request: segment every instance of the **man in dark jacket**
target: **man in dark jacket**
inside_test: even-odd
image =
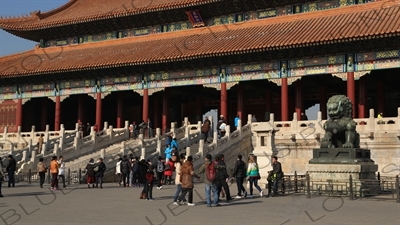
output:
[[[106,172],[106,167],[103,161],[103,158],[99,158],[99,159],[96,166],[98,166],[98,171],[95,173],[96,177],[96,188],[98,188],[99,183],[100,185],[101,190],[103,188],[102,186],[104,174],[105,170]]]
[[[243,190],[244,196],[245,199],[247,197],[247,193],[243,185],[244,180],[246,176],[246,165],[242,160],[242,155],[238,155],[237,162],[236,162],[233,175],[236,179],[238,194],[236,198],[241,198],[241,193]]]
[[[121,171],[123,182],[123,186],[125,187],[127,186],[127,183],[126,185],[131,169],[131,167],[126,154],[125,156],[124,154],[123,159],[120,165]],[[129,186],[129,183],[128,185]]]
[[[268,196],[266,197],[274,197],[277,195],[277,191],[278,181],[282,178],[283,174],[281,167],[281,163],[277,161],[277,157],[273,155],[272,160],[272,164],[273,170],[269,172],[268,179],[267,177],[268,183]],[[271,193],[271,190],[273,184],[273,193]]]
[[[10,156],[9,154],[8,159],[9,162],[6,168],[6,170],[8,174],[8,186],[9,188],[12,184],[12,187],[15,187],[15,179],[14,177],[16,169],[16,161],[11,154]]]
[[[211,124],[211,122],[206,116],[205,119],[201,128],[201,132],[204,138],[204,143],[207,143],[208,134],[210,130]]]
[[[229,181],[229,176],[227,172],[226,165],[224,161],[224,155],[222,154],[220,154],[218,163],[216,166],[217,173],[216,177],[218,186],[218,197],[223,187],[226,195],[226,199],[228,202],[232,200],[230,193],[229,187],[227,183],[228,179]]]

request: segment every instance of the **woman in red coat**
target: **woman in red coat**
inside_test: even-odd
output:
[[[164,175],[165,179],[164,183],[167,185],[170,185],[171,183],[173,173],[175,169],[174,167],[174,163],[170,158],[169,161],[165,163]]]

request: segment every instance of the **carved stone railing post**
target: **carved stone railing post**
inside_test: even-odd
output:
[[[93,125],[91,128],[91,138],[93,142],[93,146],[94,145],[96,144],[96,136],[97,138],[96,131],[94,129]]]
[[[270,113],[270,122],[271,126],[273,126],[275,121],[274,118],[274,113]]]
[[[314,137],[314,138],[319,139],[321,138],[321,135],[323,131],[322,117],[322,113],[319,111],[318,110],[317,117],[317,121],[314,128],[315,128]]]
[[[139,134],[139,138],[138,136],[139,140],[139,143],[142,149],[143,148],[145,147],[143,137],[145,136],[143,134]]]
[[[202,123],[201,121],[198,121],[197,126],[197,132],[201,133],[201,129]]]
[[[105,120],[103,130],[106,131],[109,126],[108,127],[108,122],[106,121]]]
[[[77,122],[75,125],[75,130],[74,131],[78,132],[79,130],[79,124]]]
[[[124,141],[122,141],[120,147],[121,145],[120,150],[120,152],[122,156],[125,155],[126,155],[126,142]]]
[[[102,149],[100,153],[101,158],[104,160],[106,155],[106,149]]]
[[[156,134],[157,142],[157,146],[156,151],[157,151],[159,156],[161,156],[161,148],[162,144],[161,135],[161,130],[160,128],[156,128]]]
[[[145,159],[145,148],[141,148],[141,155],[140,159]]]
[[[114,126],[110,125],[108,130],[109,140],[110,145],[111,144],[113,139],[114,139],[114,136],[113,127]]]
[[[247,124],[252,124],[252,114],[248,114],[247,119]]]
[[[11,143],[10,148],[10,155],[13,155],[14,157],[14,147],[15,147],[13,143]]]
[[[79,149],[80,145],[79,147],[79,137],[77,136],[74,137],[74,141],[73,145],[75,149],[75,156],[76,158],[76,153]]]
[[[204,141],[202,138],[199,142],[199,151],[201,159],[205,158],[204,157]]]
[[[27,158],[28,152],[25,150],[24,149],[22,156],[22,160],[20,160],[24,163],[27,162]]]
[[[46,146],[42,146],[42,151],[44,151],[49,148],[49,143],[50,145],[49,141],[50,139],[49,135],[50,137],[49,133],[50,129],[49,125],[46,125],[45,135],[44,140],[44,145]]]
[[[299,123],[297,119],[297,114],[295,111],[293,114],[293,119],[291,123],[291,131],[292,139],[295,139],[296,137],[296,135],[298,132]]]
[[[65,129],[64,124],[60,124],[60,131],[58,135],[62,138],[64,138]]]
[[[190,129],[187,125],[185,128],[185,136],[184,136],[186,140],[186,146],[190,146]]]
[[[227,140],[229,143],[230,139],[231,132],[230,129],[230,125],[226,125],[225,130],[226,131],[225,136],[227,136]]]
[[[369,116],[367,124],[368,130],[372,132],[375,132],[376,125],[375,121],[376,123],[375,118],[375,114],[374,109],[370,109],[369,112]]]
[[[35,167],[36,165],[36,160],[37,162],[36,157],[36,153],[37,155],[36,150],[33,150],[31,155],[31,159],[30,160]],[[34,166],[33,168],[35,168]]]
[[[242,120],[240,120],[238,121],[238,125],[237,129],[239,137],[243,136],[242,135]]]
[[[124,135],[125,139],[129,139],[130,134],[129,127],[129,121],[126,120],[125,123],[124,130],[125,128]]]
[[[31,156],[31,154],[34,148],[33,144],[33,140],[31,139],[30,138],[28,145],[28,156]]]
[[[31,128],[31,130],[30,139],[34,140],[35,136],[35,127],[34,124]]]
[[[64,148],[63,144],[64,146],[65,136],[65,129],[63,124],[61,124],[60,135],[61,135],[59,145],[60,150],[62,151]]]
[[[17,131],[18,139],[18,143],[22,142],[21,141],[21,126],[18,126]]]
[[[58,158],[59,154],[59,149],[57,144],[55,144],[54,147],[53,154],[57,156]],[[43,157],[45,155],[44,151],[43,153]]]
[[[184,117],[184,126],[188,126],[188,120],[189,122],[188,118],[189,117]]]
[[[175,122],[171,122],[171,131],[173,135],[173,138],[177,137],[176,136],[176,123]]]
[[[190,147],[186,147],[186,159],[189,155],[190,157],[191,151]]]
[[[217,144],[218,140],[218,132],[216,131],[214,132],[213,133],[213,144]]]

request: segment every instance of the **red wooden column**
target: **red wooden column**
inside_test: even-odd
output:
[[[83,123],[84,106],[84,100],[83,95],[79,95],[78,100],[78,124]],[[98,123],[97,125],[99,125]]]
[[[237,95],[238,93],[237,99],[238,97],[237,104],[237,114],[242,121],[244,120],[244,108],[243,103],[244,105],[243,98],[243,84],[239,83],[238,86]]]
[[[46,129],[47,121],[47,110],[48,112],[47,105],[47,100],[45,97],[42,101],[42,107],[41,124],[41,129],[44,131]]]
[[[299,79],[296,83],[296,87],[295,92],[296,90],[295,101],[295,111],[297,114],[297,120],[301,120],[301,114],[303,111],[303,90],[302,81],[300,80]]]
[[[379,114],[377,113],[383,113],[383,116],[385,116],[385,100],[384,95],[385,97],[384,83],[381,81],[379,81],[378,84],[377,98],[378,102],[378,112],[375,113]]]
[[[272,112],[273,100],[273,96],[272,91],[268,89],[267,91],[266,89],[266,110],[269,114],[270,113]]]
[[[97,93],[96,94],[96,123],[98,127],[99,132],[101,129],[102,131],[102,102],[101,93],[99,92]]]
[[[327,119],[327,98],[326,87],[324,86],[320,86],[319,91],[319,96],[320,100],[319,104],[320,104],[321,117],[323,117],[320,119]]]
[[[123,93],[119,92],[118,94],[117,107],[117,128],[122,128],[123,124],[123,96],[124,98]]]
[[[162,117],[162,132],[165,134],[168,126],[167,121],[168,123],[168,107],[169,89],[167,88],[165,88],[163,96],[163,100]]]
[[[353,118],[356,118],[356,111],[355,104],[356,106],[355,91],[355,87],[354,72],[347,72],[347,96],[350,100],[352,103],[352,114]]]
[[[54,127],[55,131],[59,131],[60,129],[61,113],[61,105],[60,96],[56,96],[55,109],[55,116]]]
[[[288,121],[289,119],[289,109],[288,111],[289,104],[289,100],[288,83],[286,76],[285,78],[281,78],[281,116],[281,121]]]
[[[18,98],[17,104],[16,119],[16,127],[20,126],[22,129],[22,112],[23,108],[22,99],[20,98]]]
[[[226,83],[224,82],[222,83],[221,83],[220,100],[221,115],[223,115],[226,121],[227,119],[228,121],[227,109],[227,105],[228,97]]]
[[[159,99],[157,97],[153,96],[154,109],[154,113],[153,124],[154,129],[160,127],[160,113],[159,115],[160,110]]]
[[[147,124],[148,119],[149,109],[149,99],[148,90],[147,88],[143,90],[143,101],[142,114],[142,118]]]
[[[366,84],[365,77],[358,79],[358,86],[359,90],[358,97],[358,118],[366,118],[365,114],[366,110]]]

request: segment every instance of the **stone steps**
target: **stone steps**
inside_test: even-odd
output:
[[[84,168],[91,158],[92,158],[96,161],[97,159],[101,157],[102,151],[104,149],[100,149],[96,151],[85,155],[73,160],[69,160],[64,163],[66,163],[66,167],[71,169],[72,170],[79,170],[79,168]],[[105,148],[104,147],[105,153],[104,160],[106,164],[106,161],[110,158],[115,157],[121,155],[121,143],[117,143]],[[138,140],[131,140],[126,143],[126,145],[133,144],[136,142],[137,146],[139,144]]]

